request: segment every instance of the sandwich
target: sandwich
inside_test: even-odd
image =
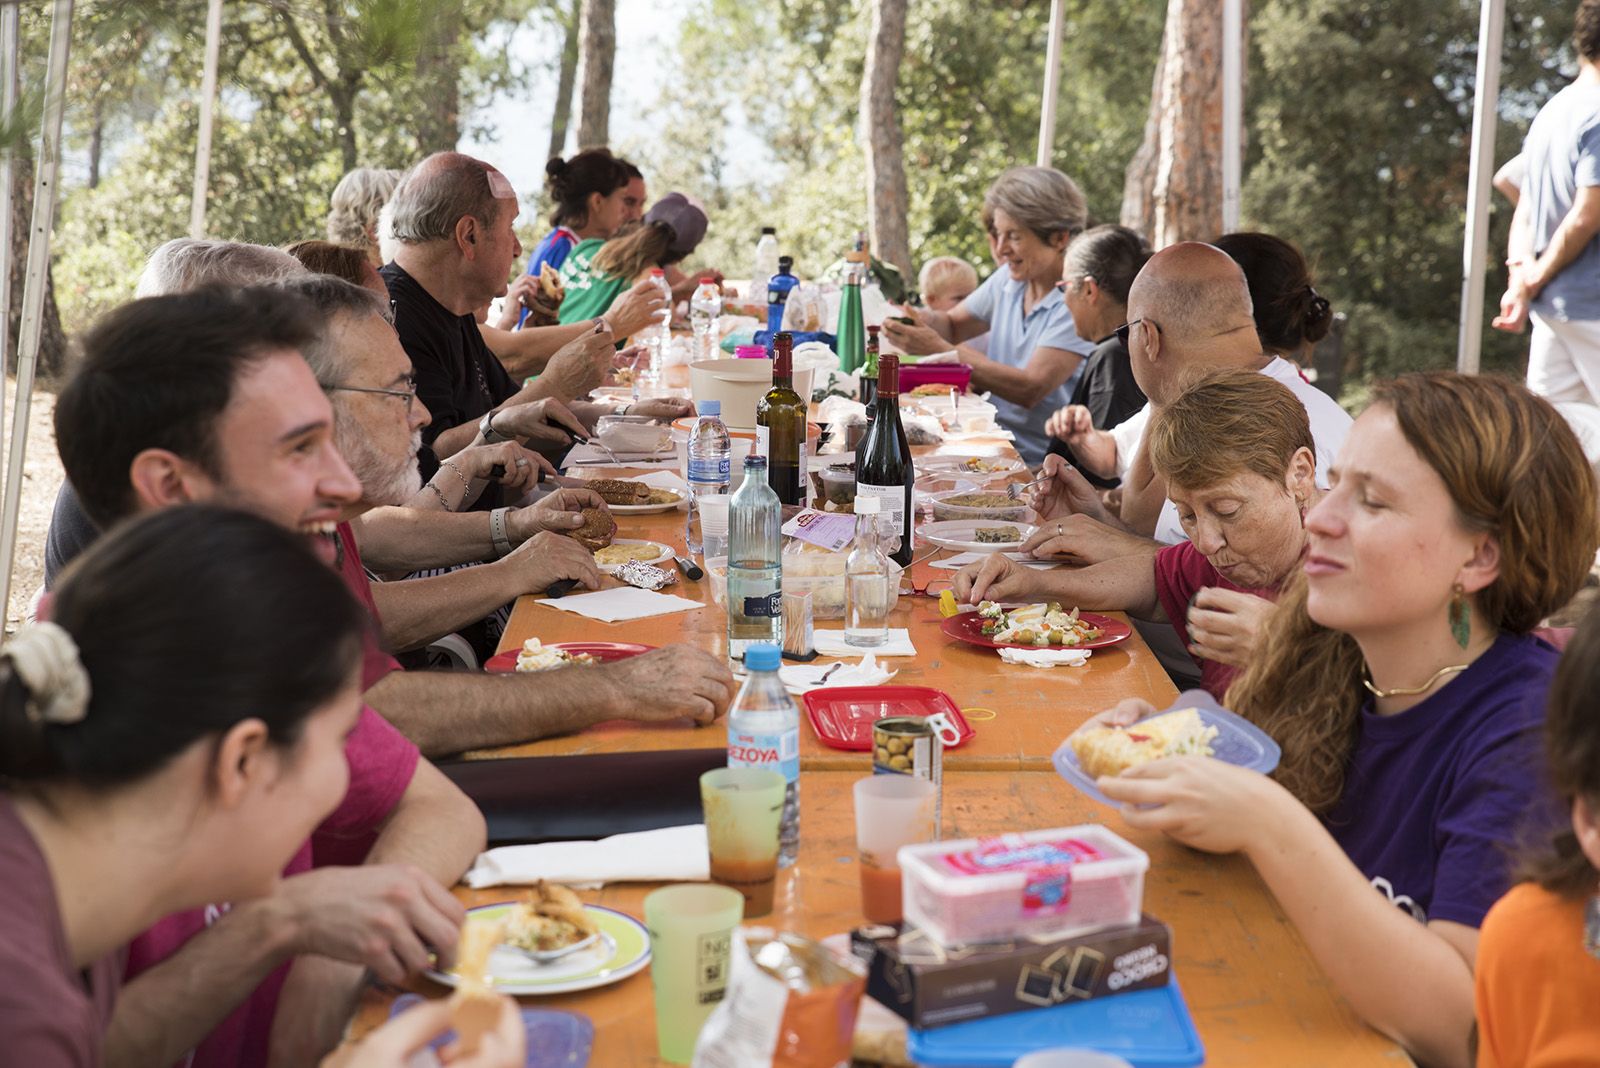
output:
[[[570,536],[593,553],[610,544],[616,531],[616,522],[607,510],[600,508],[585,508],[580,511],[584,521],[581,527],[571,532]]]
[[[617,479],[591,479],[586,482],[585,487],[594,491],[608,504],[625,506],[646,505],[651,503],[651,487],[641,482]]]
[[[1210,742],[1218,735],[1217,727],[1206,725],[1195,708],[1184,708],[1149,718],[1126,727],[1099,726],[1079,731],[1070,737],[1069,741],[1084,772],[1094,778],[1118,775],[1129,768],[1164,757],[1188,755],[1211,756],[1213,752]]]

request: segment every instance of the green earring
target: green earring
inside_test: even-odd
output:
[[[1470,640],[1470,606],[1463,587],[1458,583],[1454,588],[1454,596],[1450,605],[1449,618],[1452,635],[1457,644],[1464,649],[1468,647]]]

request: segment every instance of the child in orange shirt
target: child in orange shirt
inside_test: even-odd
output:
[[[1544,854],[1535,858],[1522,882],[1494,905],[1483,922],[1477,955],[1475,1003],[1478,1029],[1478,1068],[1575,1068],[1600,1064],[1600,720],[1594,701],[1600,690],[1600,608],[1590,612],[1565,650],[1550,691],[1546,728],[1552,783],[1571,810],[1571,830],[1558,833]]]

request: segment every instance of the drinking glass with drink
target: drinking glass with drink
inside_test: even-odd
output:
[[[742,893],[745,919],[769,914],[772,910],[779,849],[779,829],[788,783],[782,771],[766,767],[727,767],[705,772],[700,779],[703,808],[709,844],[711,881]]]
[[[934,841],[938,832],[936,812],[937,788],[932,781],[908,775],[873,775],[857,781],[853,786],[864,918],[873,923],[899,923],[902,919],[902,878],[897,856],[900,846]]]

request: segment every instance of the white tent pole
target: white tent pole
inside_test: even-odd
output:
[[[41,333],[55,208],[73,7],[73,0],[55,0],[52,14],[45,101],[35,179],[18,346],[17,388],[4,493],[3,515],[0,519],[0,560],[4,561],[0,575],[0,608],[8,608],[13,567],[31,399]]]
[[[1223,0],[1222,67],[1222,228],[1225,233],[1236,232],[1239,224],[1242,175],[1243,49],[1242,0]]]
[[[1482,339],[1491,178],[1495,168],[1494,157],[1502,47],[1504,0],[1482,0],[1468,188],[1468,205],[1464,241],[1457,370],[1467,373],[1479,372]]]
[[[209,0],[199,122],[191,212],[190,236],[197,239],[205,237],[205,228],[215,99],[218,73],[222,9],[222,0]]]
[[[14,202],[15,148],[10,136],[0,150],[0,437],[4,434],[4,369],[11,365],[10,355],[12,348],[10,317],[13,296],[11,281],[12,217]],[[14,126],[20,59],[19,4],[7,4],[0,8],[0,121],[11,136],[15,134]]]
[[[1052,0],[1044,84],[1036,162],[1039,167],[1051,166],[1056,125],[1056,113],[1060,74],[1060,58],[1064,0]]]

